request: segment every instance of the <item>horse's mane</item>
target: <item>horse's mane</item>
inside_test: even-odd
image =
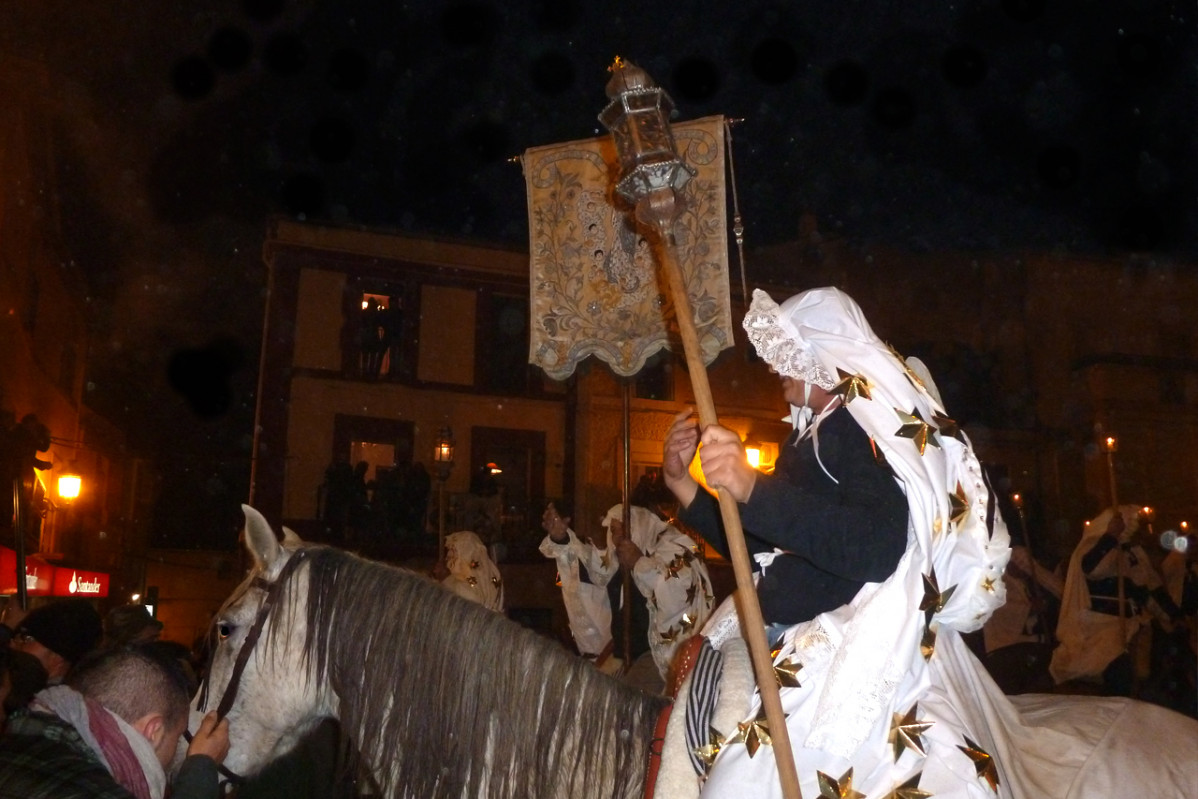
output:
[[[645,760],[659,710],[666,702],[613,680],[553,642],[477,604],[456,596],[424,576],[325,547],[309,547],[306,655],[314,665],[317,682],[328,681],[340,701],[340,725],[382,781],[385,795],[424,797],[476,797],[522,799],[588,796],[638,797],[642,794]]]

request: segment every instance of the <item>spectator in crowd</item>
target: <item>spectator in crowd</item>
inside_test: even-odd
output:
[[[2,705],[0,712],[0,730],[4,729],[4,719],[9,715],[27,706],[30,700],[47,685],[47,673],[41,662],[33,655],[7,647],[0,647],[0,693]]]
[[[87,599],[69,598],[54,601],[30,611],[13,626],[10,647],[35,656],[46,669],[49,685],[61,684],[72,666],[100,644],[103,633],[102,618]],[[14,610],[10,617],[20,612]]]
[[[104,622],[104,646],[121,646],[129,644],[146,643],[157,640],[163,628],[163,624],[152,616],[143,604],[127,604],[114,607],[106,614]]]
[[[171,661],[155,655],[148,647],[130,646],[101,650],[88,657],[71,673],[69,684],[52,686],[38,693],[27,708],[11,716],[0,746],[0,797],[87,797],[91,799],[162,799],[167,793],[167,769],[175,755],[177,743],[188,724],[189,700],[185,678]],[[228,752],[228,724],[213,713],[204,718],[190,745],[170,791],[171,799],[215,799],[219,794],[217,767]]]

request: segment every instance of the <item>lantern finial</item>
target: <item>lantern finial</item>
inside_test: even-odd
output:
[[[618,57],[610,69],[612,76],[605,89],[611,103],[599,114],[599,120],[612,132],[621,167],[621,177],[616,186],[617,193],[635,204],[655,190],[664,189],[680,190],[696,172],[678,156],[668,119],[674,109],[673,102],[665,91],[659,87],[645,71],[631,62]]]

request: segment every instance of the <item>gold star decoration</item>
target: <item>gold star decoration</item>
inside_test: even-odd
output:
[[[908,748],[916,752],[921,756],[926,756],[921,734],[931,727],[933,722],[916,720],[917,704],[913,704],[905,715],[894,713],[888,741],[893,747],[894,761],[897,763],[903,751]]]
[[[502,581],[499,577],[492,577],[492,581],[493,585],[497,588],[501,585]]]
[[[851,766],[839,779],[834,779],[828,775],[817,770],[817,777],[820,790],[820,799],[865,799],[865,795],[852,789],[852,776],[853,770]]]
[[[949,495],[950,506],[952,515],[950,520],[953,525],[958,527],[964,522],[968,515],[969,509],[969,504],[962,485],[958,480],[955,492]]]
[[[772,746],[772,740],[763,708],[756,718],[748,721],[738,723],[736,733],[726,741],[724,745],[739,743],[744,743],[751,759],[762,745]]]
[[[929,660],[933,655],[935,650],[936,632],[929,624],[925,629],[920,644],[920,651],[925,660]]]
[[[715,728],[709,728],[709,743],[698,747],[694,751],[697,757],[709,768],[710,768],[725,742],[724,738]]]
[[[686,592],[686,596],[688,605],[693,605],[696,596],[699,590],[700,586],[693,582]]]
[[[929,622],[934,614],[940,612],[946,605],[955,591],[956,586],[952,586],[941,593],[934,570],[929,574],[922,575],[924,584],[924,595],[918,609],[925,612],[926,617]]]
[[[791,656],[789,656],[773,666],[775,676],[780,686],[797,688],[801,687],[798,677],[798,673],[804,666]]]
[[[983,589],[992,594],[995,592],[994,586],[996,581],[991,577],[987,577],[982,581],[982,585]]]
[[[922,770],[900,785],[896,786],[892,792],[886,795],[882,799],[926,799],[934,795],[918,788],[918,783],[922,776]]]
[[[853,400],[860,397],[868,400],[872,399],[870,393],[868,381],[862,374],[850,374],[838,368],[837,370],[840,380],[833,388],[831,394],[842,396],[844,405],[848,406]]]
[[[666,567],[667,571],[666,579],[674,578],[678,578],[680,570],[686,566],[686,562],[681,555],[676,555]]]
[[[892,345],[886,342],[886,346],[890,354],[895,358],[908,374],[908,377],[918,384],[922,385],[917,376],[914,376],[910,371],[907,366],[905,357]]]
[[[870,441],[871,447],[875,461],[879,466],[888,467],[888,464],[885,455],[878,446],[875,440],[871,437]]]
[[[688,613],[684,613],[680,620],[681,632],[689,634],[695,626],[696,620]]]
[[[473,569],[477,569],[480,567],[480,563],[478,561],[474,560],[470,562],[470,568]]]
[[[682,630],[672,627],[663,632],[659,633],[662,643],[673,643],[677,638],[681,631]]]
[[[477,578],[472,575],[466,578],[467,583],[472,587],[477,587]]]
[[[980,749],[978,745],[967,737],[963,737],[967,745],[958,747],[974,764],[976,775],[979,779],[984,779],[992,790],[996,793],[1000,781],[995,761],[990,754]]]
[[[896,412],[902,424],[894,434],[900,437],[912,439],[918,448],[921,455],[923,455],[928,444],[938,447],[940,446],[934,434],[934,428],[922,419],[917,408],[914,413],[909,414],[895,407]]]
[[[956,421],[941,414],[937,413],[933,415],[932,419],[941,435],[957,438],[960,438],[960,427]]]

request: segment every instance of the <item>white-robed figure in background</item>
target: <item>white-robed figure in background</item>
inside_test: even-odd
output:
[[[1009,557],[1009,536],[970,442],[949,417],[922,365],[907,361],[874,334],[855,301],[836,288],[806,290],[780,305],[757,290],[743,325],[762,360],[786,379],[812,383],[841,402],[902,490],[908,510],[906,546],[891,574],[878,582],[865,582],[851,601],[779,630],[772,656],[803,797],[1074,797],[1108,795],[1113,762],[1125,771],[1149,767],[1128,758],[1148,759],[1145,751],[1126,755],[1076,732],[1092,725],[1150,738],[1166,710],[1119,699],[1003,695],[959,635],[979,629],[1004,599],[1002,574]],[[691,693],[705,665],[702,655],[675,703],[689,712],[671,714],[658,785],[675,798],[699,793],[708,798],[782,796],[760,698],[749,688],[747,703],[737,708],[726,676],[707,723],[691,725]],[[714,425],[703,430],[699,455],[707,480],[742,502],[742,518],[755,518],[753,481],[736,432]],[[726,601],[702,632],[722,655],[724,672],[744,651],[737,615]],[[795,446],[815,446],[812,471],[802,480],[837,480],[838,474],[821,475],[818,427]],[[870,543],[871,529],[843,530],[837,553]],[[1198,779],[1198,768],[1175,757],[1160,766]],[[796,554],[784,550],[760,553],[766,573],[782,559]],[[768,542],[778,531],[746,526],[746,539]],[[801,480],[793,486],[797,501],[819,501]],[[1057,727],[1047,725],[1045,709],[1067,707]],[[685,460],[686,447],[670,450],[678,422],[667,438],[665,454]],[[796,428],[807,430],[810,417],[795,407]],[[793,526],[798,520],[778,506],[774,516]],[[761,501],[777,497],[776,486],[768,484]],[[710,739],[694,741],[692,733],[709,731]],[[665,475],[672,480],[676,464],[666,463]]]
[[[1132,540],[1140,524],[1140,506],[1120,505],[1118,515],[1113,508],[1106,509],[1089,523],[1070,560],[1057,630],[1058,646],[1053,655],[1050,670],[1057,683],[1078,679],[1103,682],[1108,693],[1127,696],[1131,693],[1134,676],[1132,659],[1128,653],[1129,645],[1139,630],[1151,622],[1151,612],[1177,619],[1181,613],[1164,587],[1164,582],[1144,550]],[[1119,607],[1121,581],[1123,606]]]
[[[623,664],[621,659],[613,655],[612,612],[606,587],[619,568],[618,560],[607,551],[606,545],[601,549],[589,540],[581,540],[571,527],[572,513],[565,500],[560,499],[548,502],[542,517],[542,525],[547,532],[538,549],[544,556],[555,560],[572,637],[579,654],[606,673],[613,674],[619,672]]]
[[[636,587],[648,602],[648,644],[661,678],[666,679],[675,653],[679,646],[700,630],[710,614],[714,595],[706,565],[696,553],[695,541],[648,509],[634,505],[629,506],[630,533],[626,535],[623,529],[623,504],[611,507],[601,523],[609,529],[609,541],[614,544],[617,558],[621,566],[628,570]]]
[[[477,534],[471,531],[459,531],[446,536],[445,564],[449,574],[442,581],[442,585],[458,595],[476,602],[489,609],[500,613],[504,612],[504,591],[500,571],[490,557],[486,547]]]

